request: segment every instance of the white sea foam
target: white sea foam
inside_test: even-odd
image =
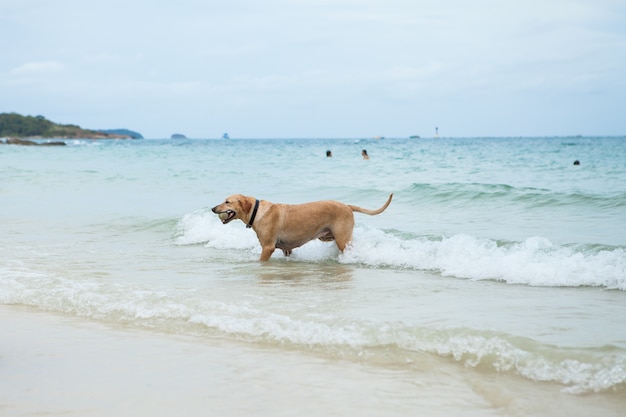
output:
[[[347,252],[342,258],[343,262],[354,262],[437,271],[446,276],[479,280],[483,279],[500,280],[512,284],[523,284],[535,286],[599,286],[614,289],[626,290],[626,252],[621,247],[597,252],[587,251],[577,251],[569,247],[556,245],[541,237],[531,237],[522,242],[500,245],[495,241],[461,234],[436,240],[425,238],[402,239],[379,230],[371,230],[356,228],[354,238],[353,250]]]
[[[357,224],[354,231],[353,242],[342,255],[333,243],[313,241],[293,251],[292,259],[296,261],[322,261],[336,258],[339,262],[349,264],[361,264],[370,266],[434,271],[446,276],[478,280],[496,280],[514,284],[521,284],[533,286],[595,286],[613,289],[626,290],[626,251],[622,248],[609,248],[602,250],[585,250],[554,244],[544,237],[529,237],[524,242],[503,243],[462,234],[442,238],[422,237],[400,237],[396,234]],[[258,241],[254,232],[246,228],[239,222],[223,226],[214,214],[206,211],[197,211],[183,217],[179,224],[176,240],[176,244],[203,244],[211,248],[249,250],[260,253]],[[276,256],[282,256],[278,250]]]
[[[205,300],[203,296],[181,289],[155,289],[133,285],[114,285],[93,281],[76,281],[20,268],[3,268],[3,275],[12,277],[0,281],[0,303],[33,305],[38,308],[77,315],[83,317],[184,334],[205,334],[230,337],[242,341],[300,348],[349,359],[372,362],[395,362],[399,365],[418,363],[425,353],[451,359],[467,367],[477,367],[501,373],[513,373],[530,380],[555,382],[562,385],[565,392],[576,394],[605,391],[626,383],[626,357],[619,354],[569,351],[500,333],[459,328],[439,329],[397,322],[382,322],[341,318],[332,314],[274,312],[247,301],[233,301]]]

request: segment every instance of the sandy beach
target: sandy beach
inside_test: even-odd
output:
[[[144,330],[114,328],[104,324],[12,306],[0,306],[0,330],[3,336],[0,345],[0,414],[7,416],[44,415],[65,416],[77,415],[86,416],[185,416],[204,415],[227,416],[298,416],[410,415],[427,410],[428,415],[488,416],[493,415],[553,415],[561,410],[568,415],[589,415],[597,406],[605,411],[604,416],[617,415],[620,410],[603,401],[603,396],[581,397],[561,394],[547,386],[547,392],[540,396],[534,390],[524,393],[528,386],[517,385],[514,393],[503,380],[470,381],[463,375],[455,375],[438,365],[417,375],[400,369],[392,370],[305,355],[298,352],[278,351],[229,342],[160,334]]]

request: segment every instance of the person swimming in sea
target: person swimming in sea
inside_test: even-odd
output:
[[[362,154],[364,160],[370,159],[369,155],[368,154],[366,149],[363,149],[361,153],[361,156]]]

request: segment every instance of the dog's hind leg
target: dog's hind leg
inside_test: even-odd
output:
[[[335,241],[335,242],[338,248],[342,253],[350,242],[351,241],[351,237],[346,239],[347,238],[337,238],[336,236]]]
[[[352,238],[353,222],[349,222],[340,225],[334,228],[332,232],[337,246],[340,251],[343,252],[348,244],[349,244]]]

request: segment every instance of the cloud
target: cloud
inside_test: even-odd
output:
[[[29,113],[30,106],[59,110],[58,97],[62,92],[68,120],[97,107],[101,118],[137,120],[146,125],[133,127],[142,131],[161,131],[166,121],[186,120],[188,132],[206,130],[207,121],[190,114],[211,114],[219,120],[263,120],[262,131],[250,122],[246,136],[273,135],[277,125],[294,135],[309,136],[307,128],[323,120],[335,120],[322,126],[330,136],[340,131],[358,133],[366,119],[381,126],[378,130],[416,131],[416,113],[430,128],[435,119],[456,123],[461,134],[485,131],[478,120],[486,114],[499,113],[498,123],[489,127],[507,135],[521,114],[508,108],[536,109],[534,120],[521,126],[531,134],[552,132],[555,125],[569,126],[573,120],[584,120],[589,108],[603,108],[612,120],[612,131],[622,133],[625,125],[616,108],[626,95],[626,82],[622,75],[626,69],[626,6],[622,0],[560,0],[546,1],[478,0],[470,3],[453,0],[303,0],[296,2],[284,0],[221,2],[210,0],[180,0],[176,2],[59,0],[52,3],[35,0],[0,4],[0,50],[4,51],[0,66],[0,83],[4,87],[0,105],[8,108],[21,101]],[[571,107],[572,113],[558,120],[544,116],[556,108]],[[165,108],[170,110],[169,118],[153,118]],[[347,111],[359,115],[352,119],[344,116]],[[466,115],[461,126],[458,115]]]
[[[22,64],[18,66],[9,71],[10,74],[14,76],[31,76],[38,75],[57,74],[62,72],[65,70],[65,66],[61,63],[57,61],[39,61],[37,62],[29,62]]]
[[[27,62],[10,69],[1,79],[0,83],[6,86],[20,86],[24,87],[35,86],[41,87],[47,91],[58,87],[59,83],[59,78],[66,75],[68,70],[67,66],[58,61],[50,60],[52,61],[39,61]]]

